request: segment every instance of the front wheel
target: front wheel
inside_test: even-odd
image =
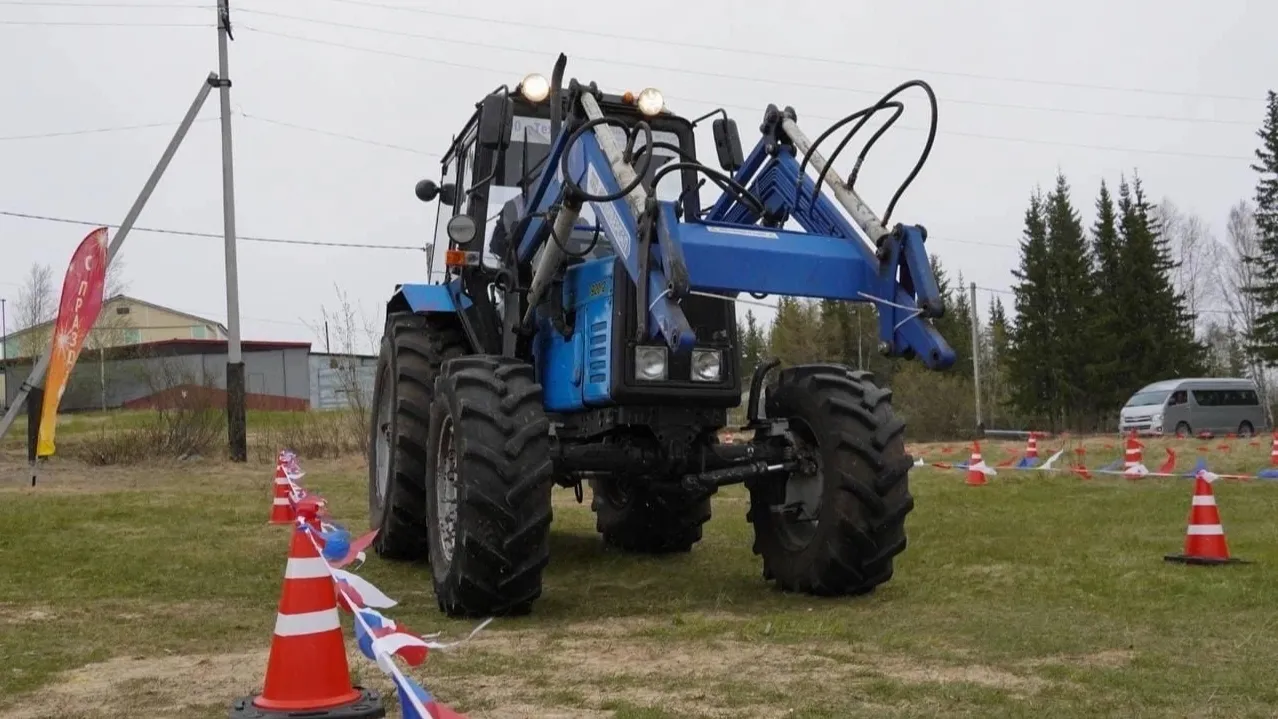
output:
[[[747,516],[755,531],[754,552],[762,557],[764,578],[774,580],[781,589],[819,595],[855,595],[869,593],[892,577],[894,557],[906,548],[904,520],[915,504],[908,487],[908,473],[913,464],[903,445],[904,422],[892,413],[890,390],[876,386],[870,373],[853,371],[840,365],[808,365],[784,369],[768,391],[765,408],[769,419],[786,419],[800,466],[784,479],[772,477],[750,481],[750,509]]]
[[[382,341],[373,391],[369,435],[369,463],[368,497],[370,526],[378,531],[372,548],[382,558],[414,561],[427,554],[426,502],[424,485],[428,410],[432,403],[435,376],[442,361],[464,353],[465,341],[460,329],[449,321],[405,312],[389,315]]]
[[[1248,421],[1243,421],[1240,425],[1238,431],[1238,436],[1244,438],[1251,438],[1254,434],[1255,431],[1253,425]]]
[[[549,423],[544,411],[542,390],[531,366],[518,360],[494,356],[469,356],[446,361],[441,368],[429,421],[426,506],[431,533],[429,552],[435,593],[441,610],[453,617],[527,614],[542,591],[542,573],[549,560],[549,529],[552,519]]]

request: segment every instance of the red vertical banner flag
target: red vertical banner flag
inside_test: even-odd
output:
[[[47,373],[37,443],[37,456],[44,457],[52,455],[55,449],[53,438],[56,425],[57,411],[75,363],[86,339],[101,310],[106,275],[108,242],[107,227],[96,229],[85,237],[73,255],[65,277],[57,316],[53,332],[50,362]]]

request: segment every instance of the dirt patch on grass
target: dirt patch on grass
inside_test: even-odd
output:
[[[22,703],[6,710],[5,715],[11,719],[41,719],[53,716],[115,716],[126,707],[129,714],[142,710],[150,717],[180,717],[197,707],[230,702],[234,697],[244,694],[248,686],[260,685],[266,654],[265,650],[244,653],[212,655],[180,655],[152,658],[119,657],[63,673],[58,679]]]
[[[434,655],[427,665],[411,672],[451,705],[469,707],[473,719],[605,719],[622,707],[657,707],[676,714],[712,717],[746,716],[781,719],[796,709],[789,697],[808,697],[815,687],[842,687],[841,692],[882,680],[909,685],[962,683],[992,688],[1018,696],[1033,694],[1049,685],[1049,681],[979,664],[950,665],[909,658],[858,645],[831,650],[829,646],[721,639],[677,639],[636,636],[667,623],[652,619],[630,618],[543,629],[484,632],[454,652]],[[260,690],[267,654],[264,648],[244,653],[150,657],[120,657],[62,673],[43,690],[5,712],[14,719],[39,719],[46,716],[105,717],[123,705],[156,717],[180,717]],[[348,646],[348,661],[363,684],[380,690],[390,701],[394,688],[353,646]],[[1115,661],[1104,652],[1092,661]]]
[[[574,625],[550,639],[535,631],[494,632],[478,636],[464,654],[473,657],[483,654],[488,668],[515,667],[532,655],[540,658],[533,672],[491,673],[470,671],[441,679],[439,686],[492,708],[472,714],[483,719],[503,719],[526,716],[513,707],[526,707],[532,698],[548,699],[545,687],[573,686],[582,709],[572,716],[593,717],[593,713],[621,704],[657,707],[679,714],[721,717],[737,716],[784,717],[793,709],[786,697],[805,696],[811,687],[850,687],[882,680],[912,685],[965,683],[996,689],[1017,696],[1032,695],[1051,684],[1047,680],[978,664],[947,665],[879,652],[870,647],[850,647],[833,652],[826,645],[739,641],[735,639],[663,640],[632,636],[659,624],[653,620],[631,619],[623,621]]]
[[[12,605],[0,605],[0,624],[15,625],[51,621],[57,618],[57,614],[46,608],[37,608]]]
[[[1066,655],[1039,658],[1026,661],[1025,665],[1031,667],[1054,666],[1073,666],[1089,668],[1122,668],[1130,664],[1135,659],[1135,651],[1112,649],[1088,654]]]

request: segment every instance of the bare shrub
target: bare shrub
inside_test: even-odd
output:
[[[966,438],[973,436],[974,396],[972,380],[953,373],[934,372],[913,364],[905,364],[894,374],[891,384],[896,412],[907,422],[909,440],[921,441]]]
[[[76,442],[67,448],[70,455],[94,466],[137,463],[151,460],[184,459],[210,454],[226,435],[226,419],[220,399],[221,394],[210,379],[199,380],[183,357],[151,357],[145,375],[153,405],[136,426],[112,430],[104,426],[97,432]]]
[[[347,442],[355,442],[358,452],[367,455],[372,392],[371,383],[367,382],[363,356],[374,353],[378,345],[381,332],[379,327],[353,305],[348,296],[340,287],[335,287],[338,307],[334,312],[321,305],[322,326],[311,327],[316,334],[324,337],[330,365],[335,374],[337,394],[344,399],[344,409],[336,411],[341,420],[327,418],[318,420],[321,426],[331,421],[340,421],[346,424],[341,445],[345,446]]]
[[[348,455],[365,453],[367,445],[367,426],[357,425],[355,410],[327,410],[290,414],[273,421],[270,425],[257,433],[258,441],[254,443],[255,453],[260,462],[272,462],[280,449],[289,449],[306,458],[335,458]]]

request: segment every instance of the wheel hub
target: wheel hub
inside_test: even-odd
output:
[[[779,516],[779,524],[782,536],[787,543],[796,548],[806,547],[816,534],[824,486],[824,478],[815,444],[793,432],[791,438],[799,465],[786,479],[784,502],[772,508]]]
[[[390,454],[393,443],[391,435],[392,424],[391,419],[392,406],[391,401],[392,394],[387,387],[383,385],[382,396],[376,411],[376,424],[378,431],[374,446],[374,457],[376,476],[376,488],[379,504],[385,507],[390,481]]]
[[[439,445],[436,454],[436,474],[435,487],[437,512],[436,521],[439,538],[438,546],[445,565],[451,564],[455,549],[457,530],[458,494],[457,462],[454,439],[453,426],[451,418],[445,418],[441,427]]]

